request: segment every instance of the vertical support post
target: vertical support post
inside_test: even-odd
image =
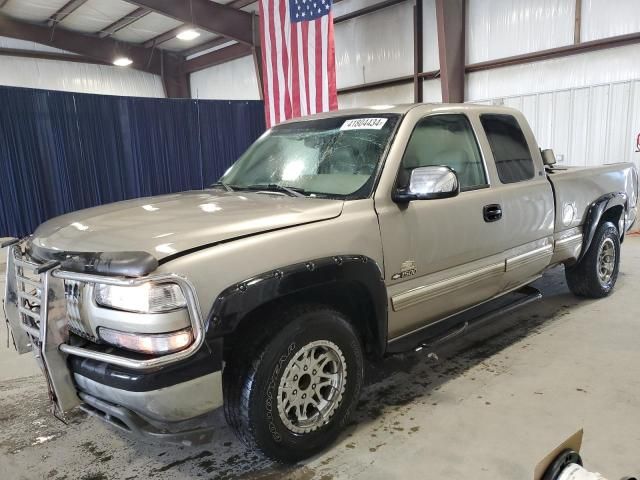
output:
[[[420,76],[423,70],[423,0],[416,0],[413,9],[414,37],[414,100],[417,104],[423,102],[423,80]]]
[[[184,72],[183,68],[184,61],[169,55],[170,54],[163,53],[162,60],[162,72],[161,76],[165,92],[167,98],[191,98],[189,75],[188,73]]]
[[[466,52],[465,39],[465,0],[436,0],[436,14],[441,80],[442,98],[443,102],[451,103],[464,102],[465,63]]]
[[[252,52],[254,63],[256,73],[260,99],[264,101],[263,80],[262,54],[259,18],[254,12],[252,17],[253,39],[253,45]]]
[[[575,8],[574,15],[575,13],[574,34],[574,44],[579,44],[581,41],[581,20],[582,4],[582,0],[575,0]]]

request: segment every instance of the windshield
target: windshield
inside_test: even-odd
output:
[[[255,142],[243,156],[239,158],[220,180],[220,184],[234,190],[251,189],[268,190],[308,196],[338,198],[366,198],[372,189],[379,163],[399,118],[398,114],[345,116],[306,121],[276,126]]]

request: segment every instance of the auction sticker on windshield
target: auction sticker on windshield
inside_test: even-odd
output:
[[[339,130],[352,130],[371,129],[380,130],[386,123],[388,119],[386,118],[359,118],[355,119],[350,119],[345,121]]]

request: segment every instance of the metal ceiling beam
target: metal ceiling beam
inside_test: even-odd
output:
[[[230,39],[222,36],[219,36],[201,44],[195,46],[189,49],[180,52],[183,56],[188,57],[218,46],[222,45],[231,41]]]
[[[0,56],[10,56],[31,58],[48,60],[63,61],[67,61],[83,63],[99,64],[106,65],[107,62],[84,56],[67,53],[49,52],[30,50],[6,48],[0,48]]]
[[[128,26],[152,12],[151,10],[146,8],[140,7],[135,10],[124,17],[119,19],[110,25],[104,28],[98,35],[100,38],[104,38],[110,36],[120,30]]]
[[[62,21],[72,13],[76,11],[80,7],[85,4],[89,0],[71,0],[68,2],[50,17],[47,21],[48,26],[52,26]]]
[[[436,16],[441,79],[442,101],[454,103],[464,102],[465,58],[465,0],[436,0]]]
[[[192,0],[185,2],[180,2],[173,0],[128,0],[129,2],[141,7],[149,8],[154,11],[214,33],[220,34],[247,45],[253,45],[253,23],[252,14],[224,5],[218,4],[209,0]]]
[[[159,45],[175,38],[178,33],[184,29],[189,27],[185,24],[184,24],[163,33],[144,42],[142,45],[145,48],[151,48]]]
[[[202,55],[184,62],[183,67],[184,73],[192,73],[206,68],[224,63],[233,60],[253,54],[253,48],[249,46],[239,43],[208,53]]]
[[[225,5],[233,8],[240,9],[245,7],[251,4],[256,3],[257,0],[235,0]]]
[[[174,38],[181,31],[190,27],[190,25],[186,23],[165,32],[144,42],[142,45],[146,48],[157,46]],[[236,0],[225,5],[229,7],[239,9],[256,2],[258,0]],[[195,53],[207,49],[212,47],[208,47],[206,48],[198,49]],[[188,56],[194,53],[180,52],[187,56]],[[198,46],[192,48],[198,48]]]
[[[137,46],[116,41],[109,38],[101,38],[64,29],[51,29],[45,26],[32,24],[14,19],[5,15],[0,14],[0,35],[13,38],[35,42],[82,55],[111,64],[116,56],[127,56],[133,61],[132,68],[156,74],[162,74],[162,52],[154,51]]]
[[[363,8],[334,18],[334,24],[336,24],[356,18],[367,14],[376,12],[380,10],[406,2],[408,0],[386,0]]]

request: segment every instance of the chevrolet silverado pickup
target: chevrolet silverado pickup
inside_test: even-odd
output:
[[[529,284],[554,265],[564,264],[568,286],[575,294],[596,299],[612,292],[618,275],[621,244],[637,216],[638,176],[632,164],[618,163],[591,168],[557,167],[552,150],[540,150],[525,117],[516,110],[492,106],[423,104],[402,106],[383,106],[322,114],[283,123],[268,130],[208,189],[130,200],[71,213],[49,220],[28,237],[4,242],[8,250],[5,312],[18,353],[33,351],[44,373],[56,416],[79,406],[118,428],[153,439],[184,444],[212,441],[212,412],[223,406],[228,423],[246,444],[279,461],[296,461],[322,450],[336,438],[355,408],[363,381],[363,362],[399,352],[428,347],[461,332],[477,318],[485,318],[499,302],[503,311],[539,296]]]

